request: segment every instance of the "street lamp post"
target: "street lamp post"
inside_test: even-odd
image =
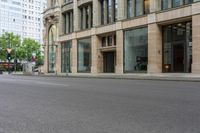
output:
[[[14,63],[15,67],[14,65],[15,72],[16,74],[16,67],[17,63],[16,54],[16,46],[15,48],[15,52]]]
[[[8,59],[8,74],[10,74],[10,51],[11,53],[10,44],[10,34],[8,34],[8,44],[7,53],[8,57],[7,55]]]

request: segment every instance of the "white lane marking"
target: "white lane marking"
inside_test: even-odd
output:
[[[48,85],[61,86],[70,86],[67,84],[61,84],[55,83],[51,83],[45,82],[37,81],[34,83],[44,85]]]
[[[37,85],[39,84],[40,85],[45,85],[58,86],[62,86],[66,87],[70,85],[68,84],[55,83],[51,83],[47,81],[46,82],[42,81],[34,81],[22,79],[14,80],[16,79],[8,79],[6,80],[0,80],[0,82],[4,83],[13,84],[19,84],[34,85],[38,84]]]

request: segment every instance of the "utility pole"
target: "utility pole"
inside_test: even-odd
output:
[[[16,54],[16,46],[15,48],[15,52],[14,63],[15,67],[14,65],[15,69],[15,74],[16,72],[16,67],[17,63]]]
[[[8,74],[10,74],[10,61],[11,57],[10,52],[11,54],[10,41],[10,34],[8,32],[8,45],[7,52],[8,66]]]

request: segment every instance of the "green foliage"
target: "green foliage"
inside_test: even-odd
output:
[[[0,53],[0,59],[5,61],[6,59],[6,50],[8,47],[9,39],[8,39],[10,35],[10,48],[12,49],[11,56],[11,60],[14,59],[15,54],[16,54],[16,58],[21,61],[24,60],[31,62],[32,60],[32,53],[36,53],[36,64],[38,65],[42,65],[43,59],[43,57],[41,55],[41,46],[38,42],[34,40],[29,38],[25,38],[22,42],[21,44],[21,41],[20,36],[16,35],[15,35],[12,33],[4,33],[0,38],[0,48],[1,46]]]
[[[9,41],[10,43],[10,48],[13,49],[11,53],[11,59],[13,59],[14,55],[14,48],[16,48],[20,46],[21,41],[20,36],[16,35],[15,35],[12,33],[7,33],[3,34],[0,38],[0,59],[2,60],[6,60],[6,49],[7,49],[9,45]],[[10,37],[10,41],[9,40]]]

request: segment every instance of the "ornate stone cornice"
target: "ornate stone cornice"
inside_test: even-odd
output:
[[[49,17],[50,16],[59,16],[60,14],[61,9],[60,6],[55,6],[47,9],[43,12],[44,16],[43,18],[45,19]]]

